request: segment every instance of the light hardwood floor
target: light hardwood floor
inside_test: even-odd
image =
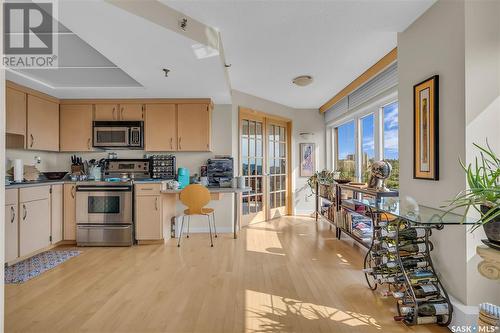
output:
[[[229,235],[222,235],[216,240],[214,248],[209,247],[208,235],[200,234],[184,240],[180,248],[171,240],[164,245],[146,245],[127,248],[82,248],[82,254],[24,284],[6,286],[5,332],[267,332],[446,332],[446,329],[433,325],[408,328],[392,320],[395,311],[394,300],[371,291],[366,287],[362,271],[362,251],[347,240],[338,241],[325,223],[317,226],[312,219],[286,217],[277,220],[256,224],[244,229],[236,241]]]

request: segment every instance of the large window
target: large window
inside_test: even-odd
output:
[[[385,184],[390,188],[399,188],[399,163],[398,140],[398,131],[399,127],[398,122],[398,102],[394,102],[383,107],[382,115],[383,117],[383,158],[391,164],[393,169],[390,177]]]
[[[388,104],[385,104],[391,100],[386,99],[385,102],[381,101],[379,105],[371,106],[365,109],[353,112],[353,116],[349,118],[345,118],[338,124],[333,124],[332,128],[333,130],[334,152],[333,169],[341,172],[341,177],[364,182],[368,182],[371,175],[371,164],[375,161],[383,159],[391,163],[393,170],[390,177],[386,182],[386,186],[396,189],[399,188],[399,164],[398,141],[398,102],[394,101]]]
[[[336,170],[340,172],[340,178],[344,179],[348,179],[355,180],[355,157],[356,153],[355,136],[355,121],[351,121],[340,126],[335,129],[336,133],[336,140],[337,144],[336,155]]]
[[[375,145],[374,122],[374,114],[371,114],[361,118],[361,170],[361,178],[363,182],[368,182],[371,174],[371,165],[375,159]]]

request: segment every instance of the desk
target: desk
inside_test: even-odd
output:
[[[238,238],[237,237],[237,232],[240,228],[240,215],[241,193],[248,192],[252,190],[251,188],[242,188],[244,189],[236,188],[208,188],[211,194],[224,194],[226,193],[234,195],[234,216],[233,227],[234,239]],[[161,193],[164,194],[179,194],[182,190],[179,189],[175,190],[162,190]]]

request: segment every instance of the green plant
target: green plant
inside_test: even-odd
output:
[[[323,170],[320,172],[316,172],[310,177],[309,177],[307,182],[309,187],[311,188],[313,195],[315,192],[317,182],[330,184],[334,183],[334,180],[338,178],[338,172],[334,171]]]
[[[474,145],[480,152],[480,160],[476,156],[474,165],[470,164],[467,167],[460,159],[460,163],[466,174],[469,188],[461,192],[449,203],[448,207],[452,207],[447,212],[460,208],[465,208],[464,220],[471,208],[477,210],[481,215],[477,223],[472,229],[472,231],[483,225],[492,221],[496,218],[500,216],[500,159],[486,142],[487,147],[482,147],[474,143]],[[489,208],[484,214],[480,208],[482,205]]]

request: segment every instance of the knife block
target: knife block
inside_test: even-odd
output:
[[[71,168],[71,174],[76,174],[80,175],[83,174],[82,166],[80,165],[72,165]]]

